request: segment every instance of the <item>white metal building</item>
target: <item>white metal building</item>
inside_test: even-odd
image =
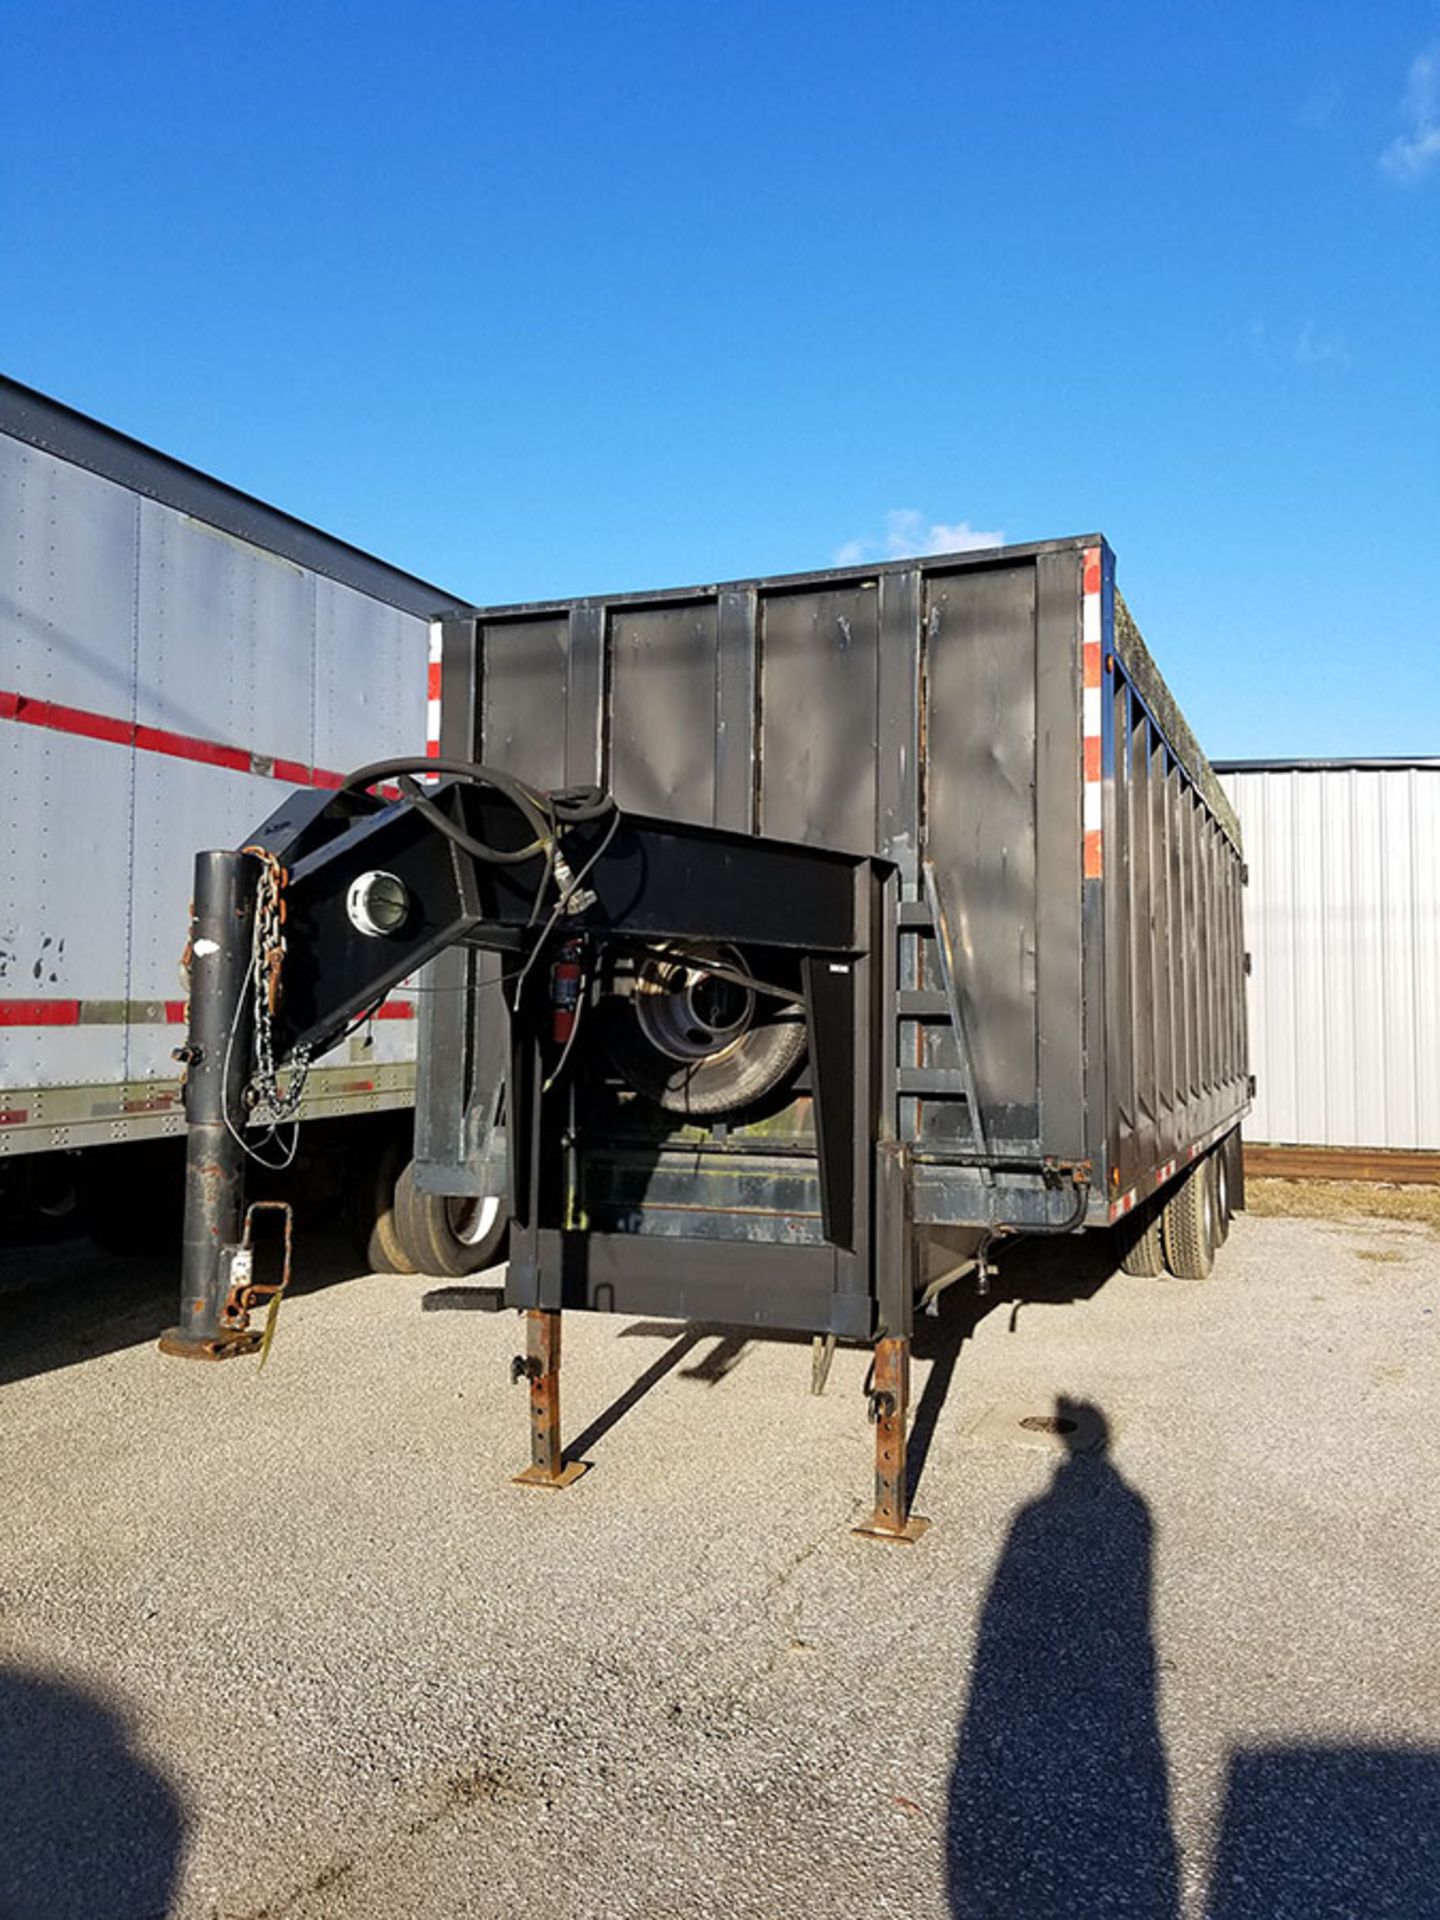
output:
[[[1251,1142],[1381,1149],[1440,1149],[1440,758],[1424,760],[1230,762],[1216,767],[1241,821],[1250,879],[1245,908],[1247,944],[1253,959],[1248,1010],[1256,1102],[1245,1131]]]

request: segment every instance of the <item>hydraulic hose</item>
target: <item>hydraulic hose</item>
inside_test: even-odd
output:
[[[580,786],[544,793],[507,772],[465,760],[416,756],[373,762],[353,772],[344,782],[341,791],[359,791],[398,777],[404,797],[438,830],[473,857],[495,864],[517,864],[542,853],[553,859],[555,841],[559,831],[605,817],[614,811],[613,797],[595,786]],[[413,775],[441,774],[498,792],[517,809],[535,834],[534,841],[519,849],[501,849],[475,838],[449,816],[420,788]]]

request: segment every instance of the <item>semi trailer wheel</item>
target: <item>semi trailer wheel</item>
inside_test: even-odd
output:
[[[1232,1215],[1245,1210],[1244,1166],[1242,1137],[1240,1128],[1236,1127],[1225,1137],[1217,1151],[1225,1157],[1227,1163],[1229,1204]]]
[[[1215,1204],[1214,1185],[1205,1161],[1200,1161],[1184,1175],[1161,1213],[1161,1236],[1166,1266],[1170,1274],[1177,1279],[1198,1281],[1208,1277],[1213,1267],[1215,1248]]]
[[[1231,1212],[1229,1165],[1222,1146],[1215,1149],[1207,1156],[1214,1194],[1214,1207],[1215,1245],[1217,1250],[1224,1245],[1229,1235]]]
[[[613,1005],[608,1045],[613,1064],[630,1086],[668,1112],[693,1117],[717,1117],[750,1107],[780,1086],[804,1059],[807,1041],[804,1014],[798,1002],[781,1002],[685,960],[655,954],[643,962],[631,994]],[[711,957],[737,972],[747,971],[743,957],[732,948],[714,948]]]
[[[443,1196],[422,1191],[415,1183],[413,1162],[406,1165],[395,1187],[396,1230],[415,1271],[430,1275],[459,1278],[479,1273],[500,1264],[504,1259],[509,1227],[508,1210],[498,1197]]]
[[[351,1236],[368,1272],[410,1274],[418,1271],[401,1240],[395,1210],[397,1180],[410,1155],[407,1133],[396,1130],[377,1144],[369,1141],[361,1150],[357,1177],[350,1184],[347,1199]]]
[[[1161,1240],[1160,1211],[1152,1199],[1143,1203],[1113,1228],[1121,1270],[1132,1277],[1160,1278],[1165,1270],[1165,1260]]]

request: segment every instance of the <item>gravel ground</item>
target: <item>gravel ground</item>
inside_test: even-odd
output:
[[[566,1322],[565,1410],[594,1470],[563,1495],[520,1490],[525,1407],[506,1381],[514,1318],[420,1313],[424,1280],[372,1277],[306,1292],[286,1305],[271,1365],[187,1366],[153,1351],[170,1277],[69,1248],[4,1254],[0,1460],[8,1500],[0,1581],[0,1913],[7,1920],[440,1920],[440,1916],[833,1916],[1416,1920],[1440,1915],[1440,1666],[1436,1650],[1440,1238],[1413,1222],[1242,1217],[1209,1284],[1131,1281],[1076,1244],[1015,1251],[986,1310],[928,1322],[917,1377],[922,1543],[890,1548],[852,1538],[871,1472],[860,1352],[839,1353],[827,1395],[810,1398],[808,1346],[608,1318]],[[1018,1424],[1073,1400],[1084,1453]]]

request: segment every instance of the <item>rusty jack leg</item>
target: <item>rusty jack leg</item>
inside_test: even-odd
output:
[[[876,1476],[875,1509],[868,1522],[852,1530],[859,1536],[895,1542],[914,1542],[929,1528],[929,1521],[908,1512],[907,1437],[909,1406],[910,1340],[885,1336],[876,1343],[871,1397],[871,1416],[876,1428]]]
[[[587,1470],[588,1462],[565,1461],[561,1443],[560,1400],[561,1314],[556,1309],[526,1309],[527,1353],[516,1365],[517,1375],[523,1374],[528,1383],[532,1465],[513,1478],[516,1485],[557,1489],[571,1485]]]

